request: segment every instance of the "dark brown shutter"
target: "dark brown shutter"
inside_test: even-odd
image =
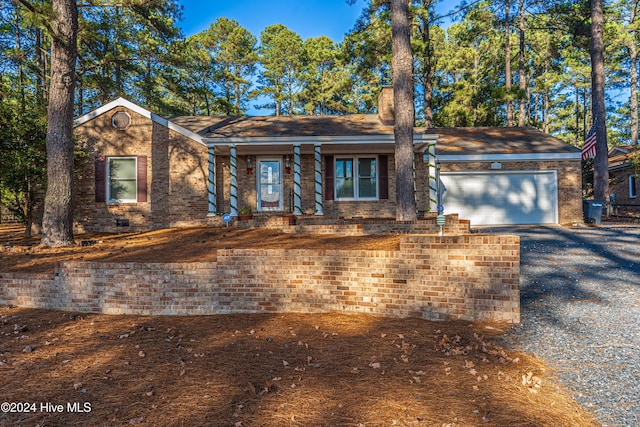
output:
[[[325,161],[325,175],[324,186],[325,200],[334,200],[334,165],[333,156],[328,155],[324,157]]]
[[[137,156],[137,202],[147,202],[147,156]]]
[[[379,199],[389,199],[388,166],[388,155],[381,155],[378,157],[379,167]]]
[[[95,163],[95,202],[106,202],[106,159],[101,156],[96,158]]]

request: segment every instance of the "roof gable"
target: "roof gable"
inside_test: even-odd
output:
[[[121,97],[120,97],[94,110],[75,119],[73,123],[74,128],[82,125],[101,115],[106,113],[117,107],[124,107],[145,117],[160,125],[168,128],[178,133],[203,145],[202,137],[196,133],[148,110],[136,104]]]
[[[632,158],[640,152],[640,145],[636,146],[614,147],[609,153],[608,163],[609,169],[617,169],[626,167],[631,166]],[[616,151],[615,148],[619,148]]]

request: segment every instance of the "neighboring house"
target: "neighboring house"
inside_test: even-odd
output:
[[[640,146],[619,146],[611,149],[608,154],[609,160],[610,194],[615,200],[615,205],[625,209],[640,210],[640,200],[638,197],[638,192],[640,185],[640,172],[634,168],[631,161],[633,156],[640,156]]]
[[[166,119],[121,98],[75,120],[75,134],[91,160],[77,173],[75,222],[80,230],[101,230],[144,229],[201,224],[216,220],[225,212],[235,216],[245,207],[260,215],[278,215],[288,213],[333,217],[395,218],[395,179],[392,92],[384,89],[379,99],[379,115],[246,117],[181,117]],[[416,128],[414,135],[414,156],[417,206],[420,211],[435,211],[436,155],[440,161],[445,213],[458,213],[473,224],[555,224],[581,221],[581,189],[580,150],[532,128],[500,128],[426,129]]]

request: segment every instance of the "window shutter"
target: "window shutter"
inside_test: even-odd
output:
[[[137,202],[147,202],[147,156],[137,156]]]
[[[325,200],[334,200],[334,167],[333,156],[328,155],[324,157],[325,161],[325,177],[324,186]]]
[[[95,202],[106,202],[106,159],[101,156],[95,159]]]
[[[388,199],[389,197],[388,160],[388,155],[381,155],[378,157],[379,167],[379,199]]]

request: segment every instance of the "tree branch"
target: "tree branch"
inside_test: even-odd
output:
[[[40,16],[45,16],[45,11],[33,4],[27,0],[17,0],[18,4],[19,3],[28,10],[33,13]],[[54,37],[56,37],[53,29],[47,20],[43,19],[41,23],[52,35]]]

